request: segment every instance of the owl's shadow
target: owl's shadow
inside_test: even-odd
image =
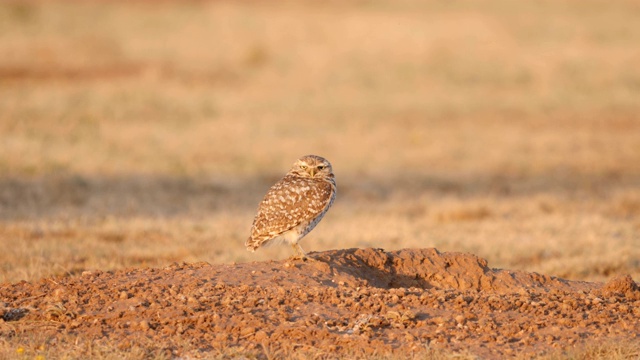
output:
[[[367,249],[350,248],[352,249],[333,250],[322,252],[312,252],[308,254],[306,260],[295,260],[304,262],[304,267],[311,267],[322,272],[320,279],[316,274],[316,279],[324,285],[335,287],[342,286],[360,287],[367,286],[386,289],[395,288],[412,288],[427,289],[434,286],[417,273],[404,273],[398,271],[396,257],[391,253],[386,252],[382,249],[366,248]]]

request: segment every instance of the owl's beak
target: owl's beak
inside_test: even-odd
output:
[[[312,178],[313,177],[314,177],[316,172],[314,171],[317,169],[313,168],[311,168],[310,167],[309,172]]]

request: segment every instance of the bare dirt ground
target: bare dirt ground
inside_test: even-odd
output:
[[[539,355],[601,341],[624,340],[637,341],[640,336],[640,290],[630,276],[618,277],[606,283],[570,281],[541,274],[490,268],[485,260],[470,254],[442,253],[435,249],[407,249],[389,252],[368,248],[311,253],[309,260],[287,260],[224,265],[196,264],[177,264],[161,269],[136,269],[113,271],[88,271],[78,276],[1,285],[2,309],[1,333],[3,337],[39,333],[46,337],[49,348],[72,346],[106,340],[124,349],[134,347],[143,349],[146,354],[171,358],[240,357],[265,359],[292,356],[323,358],[348,357],[368,357],[384,355],[410,356],[442,350],[486,358]]]

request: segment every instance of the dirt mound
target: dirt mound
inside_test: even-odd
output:
[[[608,297],[621,296],[627,298],[627,299],[640,300],[640,288],[633,280],[630,275],[624,275],[612,279],[608,282],[599,290],[596,293],[601,295],[603,297]]]
[[[392,288],[407,288],[414,287],[424,289],[446,289],[509,292],[513,292],[526,289],[541,289],[549,286],[558,289],[587,289],[589,284],[576,282],[570,283],[564,280],[545,275],[489,268],[486,260],[471,254],[453,253],[441,253],[436,249],[408,249],[392,252],[386,252],[381,249],[353,249],[323,252],[314,257],[317,261],[308,266],[332,275],[332,281],[339,280],[351,286],[370,286],[387,289]]]
[[[81,276],[2,285],[0,289],[2,324],[0,331],[6,337],[37,332],[50,336],[52,346],[66,346],[71,338],[77,343],[105,340],[174,356],[198,358],[231,353],[264,358],[301,354],[326,358],[341,357],[365,357],[375,354],[393,353],[412,354],[440,348],[454,351],[463,350],[485,357],[540,353],[552,348],[578,346],[588,340],[640,337],[640,290],[630,277],[612,280],[608,285],[569,281],[543,275],[489,268],[486,261],[470,254],[441,253],[434,249],[410,249],[388,252],[378,249],[349,249],[310,254],[311,259],[225,265],[193,264],[176,264],[163,269],[138,269],[110,272],[86,272]]]

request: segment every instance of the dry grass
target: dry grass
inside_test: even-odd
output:
[[[87,342],[80,337],[75,338],[71,336],[64,338],[57,337],[58,341],[53,341],[45,335],[27,335],[18,337],[13,337],[0,339],[0,357],[4,359],[37,359],[41,360],[98,358],[103,360],[118,359],[151,359],[155,360],[172,359],[184,349],[165,349],[161,351],[151,353],[146,349],[136,346],[131,347],[121,344],[111,343],[107,340],[92,342]],[[560,350],[534,358],[541,360],[570,360],[574,359],[589,360],[626,360],[637,359],[640,354],[640,346],[638,342],[624,340],[616,342],[612,341],[598,342],[572,349]],[[441,350],[424,348],[411,354],[352,354],[351,358],[363,358],[379,360],[400,360],[409,359],[442,360],[452,359],[461,360],[474,360],[479,358],[466,352],[458,353],[448,352]],[[272,353],[265,349],[263,353],[248,353],[240,348],[229,348],[208,358],[212,359],[249,358],[260,356],[271,358],[305,359],[312,358],[331,358],[331,354],[325,352],[309,350],[296,350],[290,353]],[[516,356],[516,358],[529,359],[532,357],[523,357]],[[188,349],[187,340],[184,348]]]
[[[113,360],[120,359],[135,360],[140,359],[153,360],[176,359],[193,359],[183,354],[188,350],[193,350],[188,339],[183,340],[185,344],[172,348],[150,351],[150,347],[157,350],[157,346],[132,345],[127,342],[116,342],[105,338],[97,341],[88,341],[81,336],[73,335],[50,337],[46,335],[21,334],[21,336],[4,337],[0,339],[0,358],[5,359],[67,360],[78,359],[90,359]],[[287,350],[272,351],[266,344],[261,350],[248,350],[243,347],[232,347],[200,354],[206,359],[300,359],[335,359],[335,354],[317,348],[293,346]],[[389,360],[408,360],[417,358],[427,360],[474,360],[478,357],[466,352],[448,352],[443,350],[426,348],[415,349],[405,354],[377,354],[354,352],[344,357],[356,359]],[[606,351],[607,347],[601,347],[602,351]]]
[[[571,350],[567,350],[559,351],[555,353],[540,357],[540,360],[554,360],[558,359],[569,360],[628,360],[640,358],[640,342],[636,341],[623,340],[619,342],[609,341],[599,342]]]
[[[338,202],[320,226],[302,243],[306,250],[369,246],[386,248],[435,247],[445,251],[473,252],[488,259],[491,266],[541,272],[574,279],[603,280],[624,272],[640,279],[640,69],[640,38],[639,7],[633,1],[544,1],[527,4],[493,0],[481,5],[475,2],[385,1],[336,3],[116,2],[3,2],[0,6],[0,251],[0,281],[31,280],[54,274],[75,274],[87,269],[111,269],[132,266],[161,266],[174,261],[206,261],[214,263],[260,260],[289,256],[289,249],[272,248],[250,255],[243,248],[255,207],[268,187],[300,155],[317,152],[333,161],[339,185]]]
[[[50,360],[63,359],[67,360],[76,359],[90,359],[113,360],[123,359],[134,360],[140,359],[157,360],[172,359],[171,350],[156,352],[150,352],[146,349],[136,346],[132,347],[110,342],[106,340],[94,341],[87,341],[80,336],[50,338],[45,335],[35,335],[27,334],[17,337],[4,338],[0,340],[0,358],[7,359],[21,359]]]

